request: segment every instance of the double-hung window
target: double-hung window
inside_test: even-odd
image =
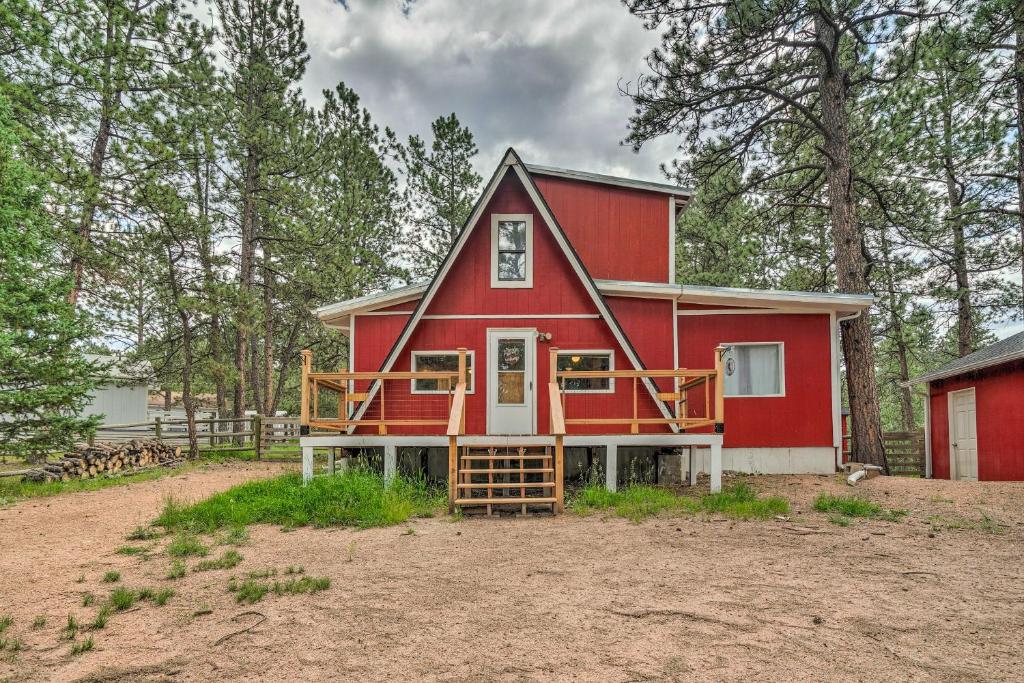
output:
[[[491,245],[491,286],[497,288],[532,288],[532,268],[533,262],[532,243],[533,223],[531,214],[492,214]]]
[[[785,396],[784,346],[780,341],[771,343],[723,343],[728,349],[723,355],[725,397],[776,397]]]
[[[557,370],[562,371],[607,371],[614,370],[613,353],[605,350],[597,351],[559,351],[557,359]],[[612,393],[614,389],[614,380],[607,377],[583,378],[575,378],[569,377],[562,381],[563,390],[567,393]]]
[[[424,371],[445,371],[458,372],[458,351],[413,351],[412,355],[411,366],[413,372]],[[417,378],[412,380],[412,394],[431,394],[435,393],[444,394],[449,392],[448,382],[442,379],[426,378]],[[467,383],[467,393],[473,393],[473,383],[474,351],[468,351],[466,355]],[[453,383],[450,390],[454,391],[455,387]]]

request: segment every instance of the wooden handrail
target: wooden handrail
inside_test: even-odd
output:
[[[308,373],[308,378],[320,381],[327,380],[401,380],[424,379],[456,379],[458,375],[457,371],[406,371],[384,372],[356,372],[341,371],[337,372],[328,372]]]
[[[464,433],[464,411],[466,395],[466,383],[460,382],[456,387],[452,403],[449,419],[447,425],[447,436],[457,436]]]
[[[655,378],[715,377],[716,370],[700,370],[678,369],[676,370],[625,370],[603,371],[577,371],[561,370],[556,372],[557,378]]]
[[[566,435],[566,426],[561,399],[561,393],[557,382],[549,382],[550,421],[551,421],[550,429],[552,435]]]

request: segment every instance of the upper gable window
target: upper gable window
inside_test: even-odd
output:
[[[532,243],[533,219],[532,214],[492,214],[491,245],[491,286],[498,288],[532,288],[533,247]]]

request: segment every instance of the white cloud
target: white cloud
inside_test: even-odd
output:
[[[656,141],[637,154],[619,142],[627,135],[631,103],[619,93],[619,82],[632,81],[646,69],[643,60],[658,41],[658,33],[648,31],[616,0],[508,0],[418,0],[406,16],[397,0],[347,0],[348,9],[334,0],[300,0],[311,58],[304,84],[308,98],[317,102],[320,91],[343,81],[358,93],[378,124],[391,126],[402,138],[410,134],[428,135],[431,120],[454,111],[473,132],[480,150],[476,170],[487,178],[506,147],[513,145],[527,161],[657,180],[663,179],[658,165],[673,159],[675,142],[668,138]]]

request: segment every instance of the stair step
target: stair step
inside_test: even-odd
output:
[[[506,497],[504,498],[460,498],[455,501],[455,504],[461,506],[484,505],[553,504],[557,501],[554,497]]]
[[[533,488],[551,488],[555,487],[555,482],[517,482],[515,483],[460,483],[456,486],[460,489],[510,489]]]
[[[542,473],[554,473],[554,468],[494,468],[490,469],[459,469],[460,474],[478,475],[489,474],[519,474]]]
[[[464,455],[460,457],[463,462],[470,461],[493,461],[516,460],[549,460],[554,456],[541,454],[526,454],[521,456],[516,454],[514,455],[497,455],[493,456],[487,455]]]

